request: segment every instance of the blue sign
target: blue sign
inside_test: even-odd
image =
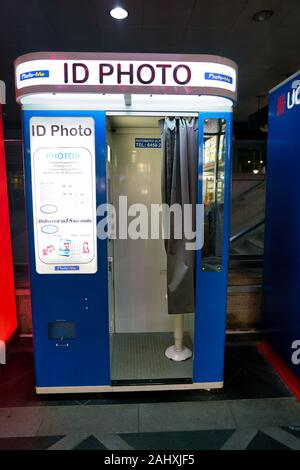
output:
[[[135,141],[135,147],[138,148],[161,148],[161,139],[159,138],[136,138]]]
[[[64,266],[58,265],[60,266],[55,266],[55,271],[68,271],[72,270],[73,271],[77,271],[79,270],[79,266],[77,265],[78,266],[73,266],[69,265],[71,266],[66,265],[68,266]]]
[[[23,81],[28,79],[37,78],[44,78],[49,77],[49,70],[36,70],[38,71],[34,71],[22,73],[20,75],[20,81]]]
[[[300,110],[298,103],[298,86],[300,75],[298,74],[270,91],[268,99],[268,160],[271,164],[267,168],[268,183],[266,193],[266,216],[264,242],[264,263],[262,315],[262,323],[264,338],[280,358],[294,374],[300,381],[300,369],[298,347],[298,342],[300,338],[300,323],[299,294],[300,272],[298,263],[300,252],[300,246],[297,236],[300,228],[298,183],[300,142],[299,138]],[[289,197],[288,203],[282,195],[288,193]]]
[[[224,82],[231,84],[233,83],[233,78],[228,75],[226,75],[218,73],[209,72],[205,72],[205,80],[214,80]]]

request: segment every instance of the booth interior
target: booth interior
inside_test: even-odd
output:
[[[119,239],[108,238],[108,247],[109,322],[111,381],[160,381],[177,380],[192,381],[193,359],[176,363],[165,356],[165,350],[173,343],[174,315],[168,315],[167,296],[167,258],[162,234],[160,217],[159,238]],[[162,156],[160,122],[163,116],[107,116],[107,199],[116,209],[116,217],[118,221],[120,197],[126,197],[128,207],[132,204],[143,204],[147,210],[150,219],[152,204],[161,204],[162,200],[161,182],[162,176]],[[193,349],[194,314],[185,314],[184,319],[184,343]]]

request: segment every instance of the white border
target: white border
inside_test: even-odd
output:
[[[223,388],[224,383],[223,382],[209,382],[185,384],[170,384],[144,385],[135,385],[113,386],[109,385],[105,386],[70,386],[36,387],[36,394],[46,394],[69,393],[87,393],[110,392],[127,392],[152,391],[175,390],[197,390],[202,389],[208,391],[212,389],[219,389]]]

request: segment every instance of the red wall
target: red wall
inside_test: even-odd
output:
[[[14,280],[12,254],[10,228],[8,198],[6,172],[3,129],[2,114],[2,106],[0,103],[0,340],[7,341],[16,330],[17,326],[16,313],[16,308],[14,288]]]

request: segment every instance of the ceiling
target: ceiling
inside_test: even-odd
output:
[[[300,68],[300,43],[299,39],[300,17],[300,0],[94,0],[6,0],[1,2],[0,11],[0,77],[7,85],[6,123],[19,121],[20,114],[15,102],[13,76],[13,62],[16,57],[25,53],[39,51],[73,51],[183,53],[204,53],[222,55],[235,60],[239,66],[238,101],[235,116],[236,120],[246,121],[249,115],[257,110],[257,95],[262,95],[261,106],[267,104],[267,94],[269,89]],[[130,12],[128,18],[122,21],[114,20],[108,13],[118,2]],[[252,21],[253,13],[269,8],[274,13],[270,20],[259,23]]]

